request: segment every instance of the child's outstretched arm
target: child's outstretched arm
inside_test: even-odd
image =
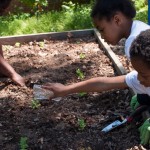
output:
[[[128,87],[125,81],[125,76],[123,75],[124,76],[110,77],[100,77],[94,78],[84,81],[80,82],[70,85],[65,86],[65,85],[58,83],[49,83],[43,86],[43,88],[50,90],[54,92],[54,97],[62,97],[72,93],[87,92],[100,92],[109,90],[114,89],[126,88]]]
[[[15,71],[8,63],[4,60],[2,50],[0,46],[0,74],[4,75],[12,79],[13,81],[14,82],[19,85],[21,86],[25,85],[25,82],[23,78],[17,73]]]

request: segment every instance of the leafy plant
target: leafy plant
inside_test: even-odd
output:
[[[92,150],[92,148],[88,146],[88,147],[83,148],[85,147],[79,148],[79,150]]]
[[[84,130],[85,126],[86,128],[86,124],[84,120],[84,119],[78,119],[78,124],[79,130]]]
[[[21,137],[19,145],[20,145],[20,150],[27,150],[28,146],[27,141],[28,140],[27,137]]]
[[[20,47],[21,44],[18,42],[16,42],[15,45],[16,47]]]
[[[20,0],[21,2],[30,7],[31,7],[31,8],[33,11],[33,13],[34,11],[37,18],[38,19],[40,13],[43,12],[43,7],[49,6],[48,5],[48,1],[46,0]]]
[[[91,4],[84,4],[80,5],[76,4],[76,5],[71,6],[69,4],[69,9],[64,9],[60,11],[54,11],[44,12],[44,11],[38,15],[38,24],[37,21],[36,9],[32,15],[28,13],[18,13],[17,15],[11,14],[8,16],[0,16],[0,23],[1,21],[0,30],[0,36],[18,35],[27,34],[33,34],[45,32],[52,32],[65,31],[81,29],[93,28],[93,27],[90,15],[91,9]],[[22,0],[25,2],[29,2],[34,1],[35,3],[35,0]],[[68,6],[67,3],[64,5]],[[32,11],[32,6],[31,9]]]
[[[82,71],[78,68],[76,71],[76,73],[79,79],[84,79],[85,76],[84,75]]]
[[[42,49],[44,46],[44,42],[39,42],[39,45]]]
[[[45,6],[49,5],[48,4],[48,1],[46,0],[20,0],[21,2],[28,6],[32,8],[37,7],[40,9],[40,7]]]
[[[133,1],[135,5],[136,11],[136,15],[135,19],[140,20],[147,23],[148,21],[148,5],[147,0],[133,0]]]
[[[81,53],[80,55],[80,59],[84,59],[85,58],[85,54]]]
[[[40,100],[33,99],[31,102],[31,107],[34,109],[36,109],[40,107],[41,105],[39,101]]]
[[[85,92],[80,92],[79,95],[81,97],[85,96],[87,93]]]

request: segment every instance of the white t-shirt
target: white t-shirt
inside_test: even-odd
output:
[[[131,88],[132,88],[135,93],[140,94],[146,94],[150,96],[150,87],[145,87],[144,85],[140,84],[139,80],[137,78],[138,72],[137,71],[133,71],[129,73],[126,75],[125,81],[126,79],[126,84]]]
[[[130,58],[130,52],[129,54],[130,47],[133,41],[141,32],[146,30],[149,29],[150,29],[150,26],[145,23],[144,23],[140,21],[134,20],[132,24],[130,36],[126,39],[125,46],[125,53],[128,58]]]

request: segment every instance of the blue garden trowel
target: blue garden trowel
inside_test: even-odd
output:
[[[121,122],[122,121],[117,120],[107,126],[101,130],[102,132],[106,133],[115,128],[126,123],[126,122],[130,123],[131,122],[137,117],[142,114],[142,112],[146,111],[146,110],[150,107],[146,105],[142,105],[140,106],[128,117]]]

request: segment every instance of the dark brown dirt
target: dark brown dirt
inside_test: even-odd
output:
[[[84,80],[94,77],[101,76],[113,76],[117,75],[113,67],[113,65],[102,50],[100,50],[99,46],[95,41],[95,37],[88,37],[80,39],[70,39],[63,41],[56,41],[32,42],[20,46],[16,44],[16,46],[4,46],[5,52],[4,56],[15,69],[28,80],[27,84],[27,88],[17,86],[8,80],[0,82],[0,142],[0,150],[17,150],[21,149],[20,142],[21,137],[27,137],[28,150],[103,150],[124,150],[128,149],[133,150],[135,146],[139,147],[140,139],[139,141],[138,125],[134,123],[124,125],[104,134],[100,132],[103,128],[117,119],[122,120],[122,118],[128,116],[131,111],[129,105],[131,97],[128,89],[122,90],[113,90],[108,92],[96,93],[89,93],[84,96],[80,96],[79,94],[73,94],[63,98],[61,101],[41,101],[41,105],[36,109],[32,107],[33,93],[32,87],[34,83],[40,84],[44,84],[48,82],[59,82],[65,84],[70,84],[81,81],[77,76],[76,71],[78,68],[83,71],[85,76]],[[81,130],[78,119],[84,119],[86,127]],[[80,54],[84,54],[86,56],[82,59]]]

